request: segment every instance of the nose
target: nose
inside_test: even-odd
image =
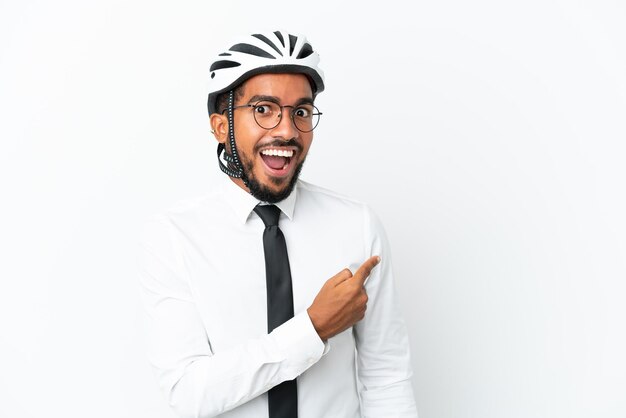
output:
[[[278,125],[272,129],[272,135],[276,137],[282,137],[285,141],[289,140],[293,138],[299,138],[300,132],[295,126],[295,124],[291,116],[291,108],[282,108],[282,116],[280,121]]]

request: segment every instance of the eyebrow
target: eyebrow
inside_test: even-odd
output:
[[[280,101],[278,97],[274,96],[264,95],[255,95],[248,100],[248,104],[255,103],[261,101],[268,101],[273,102],[280,105]],[[309,97],[305,97],[297,100],[293,106],[298,106],[302,104],[309,104],[313,105],[313,98]]]

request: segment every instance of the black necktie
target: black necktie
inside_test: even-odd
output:
[[[284,236],[278,225],[280,209],[272,204],[264,206],[257,206],[253,209],[263,221],[266,227],[263,234],[266,274],[267,300],[268,333],[294,316],[292,285],[288,255]],[[268,391],[269,418],[297,418],[297,390],[296,379],[289,381],[284,381]]]

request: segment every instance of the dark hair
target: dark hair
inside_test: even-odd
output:
[[[228,97],[229,91],[225,91],[227,92],[221,93],[217,96],[216,103],[216,108],[218,113],[223,114],[227,108],[228,104]],[[233,88],[234,94],[234,100],[237,101],[243,97],[243,84],[239,84],[239,85]]]

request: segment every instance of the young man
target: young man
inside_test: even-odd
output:
[[[247,36],[218,55],[210,69],[211,82],[208,103],[212,131],[218,142],[218,164],[226,175],[210,195],[183,203],[147,223],[142,244],[142,292],[148,325],[150,360],[169,402],[181,417],[362,417],[417,417],[412,388],[407,332],[396,303],[388,244],[382,226],[367,206],[298,179],[321,114],[314,104],[315,96],[324,89],[323,73],[318,66],[319,57],[304,37],[278,31]]]

